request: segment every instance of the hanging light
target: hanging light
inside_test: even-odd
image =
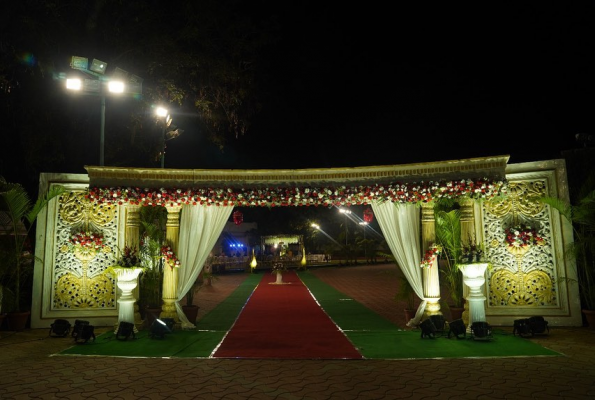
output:
[[[369,208],[368,208],[364,210],[363,215],[363,220],[367,223],[371,223],[373,220],[373,213],[371,209]]]
[[[236,225],[240,225],[243,221],[243,213],[238,210],[233,213],[233,220]]]

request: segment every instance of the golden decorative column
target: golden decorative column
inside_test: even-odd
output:
[[[125,208],[125,246],[132,248],[140,249],[140,205],[126,205]],[[134,324],[137,329],[141,328],[143,324],[137,300],[139,297],[139,288],[137,283],[132,293],[135,300],[134,303]]]
[[[475,224],[474,201],[470,199],[464,199],[459,202],[460,206],[461,239],[461,243],[463,246],[468,244],[471,239],[475,240]],[[462,314],[462,319],[466,326],[469,326],[469,301],[464,301],[464,310]],[[463,298],[466,300],[469,295],[469,287],[465,284],[463,284]],[[479,244],[479,240],[475,241]]]
[[[424,296],[428,302],[424,313],[424,317],[431,315],[442,314],[440,310],[440,290],[438,264],[436,259],[430,268],[423,268],[422,272]],[[421,209],[422,221],[422,248],[425,252],[435,241],[435,223],[433,206],[427,204],[423,204]]]
[[[176,312],[175,303],[177,299],[178,270],[177,268],[173,268],[166,264],[163,272],[164,276],[163,283],[163,302],[161,318],[173,318],[176,324],[180,323]],[[177,256],[179,242],[180,222],[180,218],[181,206],[167,206],[166,208],[168,212],[166,226],[166,240],[172,248]]]

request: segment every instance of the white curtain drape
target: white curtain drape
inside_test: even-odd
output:
[[[176,310],[183,329],[191,329],[196,327],[187,318],[184,313],[180,302],[191,288],[198,277],[209,255],[221,234],[234,207],[216,206],[206,206],[194,205],[183,207],[181,214],[178,254],[181,264],[178,276]]]
[[[391,251],[398,265],[418,297],[422,300],[416,312],[416,316],[406,324],[410,327],[418,325],[423,315],[427,302],[424,297],[423,290],[423,281],[422,270],[420,266],[421,261],[420,236],[420,228],[421,224],[420,219],[420,206],[416,204],[404,204],[387,201],[380,203],[373,203],[372,208]]]

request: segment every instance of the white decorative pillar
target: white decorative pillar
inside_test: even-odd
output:
[[[471,325],[475,322],[486,322],[485,307],[485,303],[486,297],[483,293],[482,288],[485,282],[485,272],[489,263],[474,263],[470,264],[461,264],[459,267],[463,274],[463,282],[469,289],[468,295],[466,299],[469,306],[469,322],[467,325],[467,332],[471,333]]]
[[[479,240],[475,240],[475,222],[474,201],[470,199],[463,199],[459,201],[460,207],[461,239],[461,245],[468,245],[470,240],[474,240],[479,244]],[[469,302],[463,303],[464,309],[462,315],[462,319],[466,326],[470,327],[469,306]],[[467,299],[469,295],[469,287],[463,284],[463,298]]]
[[[436,259],[430,268],[423,268],[422,274],[424,295],[427,301],[424,317],[431,315],[442,314],[440,310],[440,290],[438,264]],[[423,204],[421,210],[422,222],[422,255],[435,241],[435,227],[434,210],[432,206],[427,204]]]
[[[128,322],[134,324],[134,333],[138,332],[138,329],[135,323],[135,317],[134,306],[136,299],[133,293],[134,289],[138,286],[138,275],[142,272],[142,268],[138,267],[131,268],[117,267],[112,267],[112,268],[116,275],[117,279],[116,283],[121,292],[121,294],[118,300],[119,306],[119,313],[118,322],[115,327],[115,333],[118,334],[119,324],[121,322]]]
[[[142,206],[129,204],[125,206],[125,222],[126,220],[125,229],[125,246],[139,250],[140,250],[140,207]],[[134,289],[132,294],[135,299],[133,307],[134,309],[134,324],[136,328],[142,327],[143,323],[138,304],[136,301],[139,297],[139,289],[137,284]]]
[[[163,291],[162,295],[164,304],[163,304],[160,318],[173,318],[177,326],[180,323],[175,306],[178,281],[178,269],[170,267],[166,262],[164,268]],[[181,206],[165,206],[168,212],[166,226],[166,240],[172,248],[177,257],[180,227],[180,218]]]

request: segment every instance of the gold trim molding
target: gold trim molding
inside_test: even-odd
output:
[[[431,181],[487,178],[495,180],[505,180],[506,176],[505,172],[509,155],[412,164],[343,168],[283,169],[276,170],[266,169],[240,170],[232,169],[225,170],[211,169],[170,169],[85,166],[90,180],[90,187],[116,187],[173,188],[192,188],[209,186],[262,187],[302,186],[347,185],[357,185],[372,181],[377,182],[399,182],[404,183],[420,181]]]

